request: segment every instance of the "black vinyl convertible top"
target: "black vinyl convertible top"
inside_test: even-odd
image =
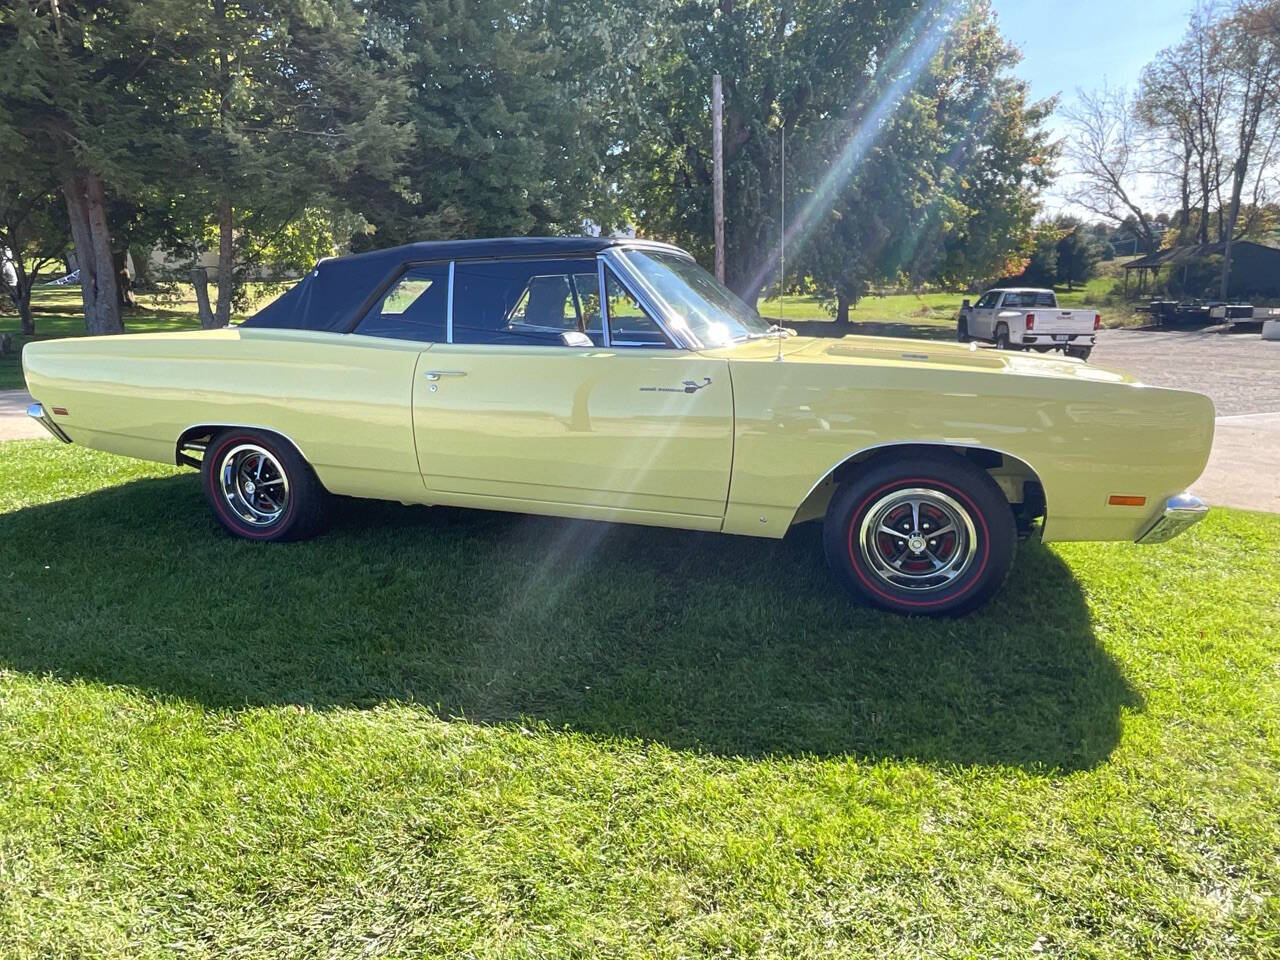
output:
[[[606,248],[635,242],[624,238],[574,237],[521,237],[411,243],[398,247],[323,260],[292,288],[242,323],[244,327],[302,329],[344,332],[352,328],[370,299],[406,264],[436,261],[506,258],[593,256]]]

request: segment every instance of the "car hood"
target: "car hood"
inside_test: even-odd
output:
[[[847,336],[842,338],[790,337],[781,343],[782,362],[815,363],[957,369],[1106,383],[1136,383],[1135,377],[1071,358],[981,348],[976,345],[915,339],[860,336]],[[745,362],[776,361],[779,353],[778,340],[751,341],[709,353],[732,361]]]

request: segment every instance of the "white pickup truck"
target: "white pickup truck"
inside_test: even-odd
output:
[[[975,340],[993,343],[1001,349],[1031,349],[1042,352],[1061,349],[1069,356],[1087,359],[1092,350],[1101,316],[1091,307],[1060,308],[1053,290],[1028,288],[997,288],[986,291],[975,305],[964,301],[958,316],[957,331],[960,342]]]

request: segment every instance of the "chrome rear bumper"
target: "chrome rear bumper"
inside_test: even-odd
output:
[[[1137,539],[1138,543],[1148,544],[1165,542],[1177,536],[1200,521],[1207,515],[1209,507],[1199,498],[1184,492],[1168,500],[1161,515],[1147,531]]]
[[[72,443],[71,439],[67,435],[44,409],[41,403],[32,403],[27,410],[28,416],[38,421],[56,438],[64,443]]]

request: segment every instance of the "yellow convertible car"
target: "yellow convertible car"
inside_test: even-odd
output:
[[[214,515],[231,533],[254,540],[293,540],[318,530],[330,494],[647,524],[777,538],[799,523],[821,519],[829,566],[854,595],[897,612],[964,613],[988,599],[1006,579],[1018,538],[1043,516],[1042,539],[1164,541],[1204,516],[1206,505],[1182,492],[1203,470],[1213,437],[1214,407],[1203,395],[1151,387],[1073,359],[1048,359],[947,343],[860,337],[806,338],[770,324],[673,246],[625,239],[524,238],[416,244],[324,261],[290,291],[240,325],[218,330],[32,343],[22,353],[35,416],[59,439],[128,456],[199,467]]]

